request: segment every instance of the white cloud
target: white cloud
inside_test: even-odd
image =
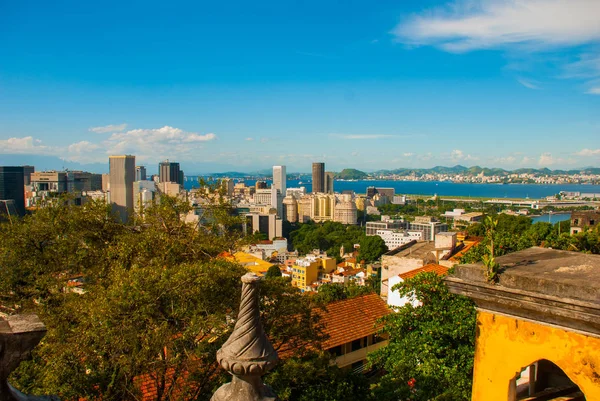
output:
[[[535,162],[535,159],[533,157],[525,156],[524,156],[521,161],[520,164],[523,165],[530,165]]]
[[[557,157],[553,156],[550,152],[546,152],[541,154],[538,161],[538,165],[542,167],[548,167],[554,165],[571,165],[577,162],[575,158],[567,158]]]
[[[510,156],[500,157],[496,157],[492,158],[492,161],[495,163],[505,165],[509,165],[513,164],[516,160],[516,157],[511,155]]]
[[[190,142],[203,142],[210,141],[216,139],[216,135],[214,133],[210,133],[203,135],[201,135],[193,133],[189,133],[186,137],[183,138],[183,142],[189,143]]]
[[[565,71],[563,75],[566,78],[593,78],[600,75],[600,54],[585,53],[580,55],[578,60],[574,62],[568,64],[564,66]]]
[[[586,157],[593,156],[600,156],[600,149],[590,149],[586,148],[574,154],[580,156]]]
[[[450,157],[453,162],[466,161],[474,161],[480,159],[477,157],[473,156],[469,154],[466,154],[461,150],[456,149],[451,152]]]
[[[114,125],[109,125],[105,126],[93,127],[89,128],[89,131],[101,134],[105,133],[120,132],[125,130],[127,126],[127,124],[123,123],[124,124]]]
[[[91,143],[88,141],[82,141],[69,145],[67,149],[69,153],[76,153],[78,154],[88,152],[95,150],[96,150],[101,147],[100,146],[96,144]]]
[[[554,158],[551,153],[545,152],[547,153],[543,153],[540,157],[538,163],[541,166],[550,166],[556,163],[556,162]]]
[[[218,139],[216,135],[212,133],[202,135],[192,132],[187,132],[181,129],[168,126],[154,129],[135,129],[120,133],[113,133],[103,144],[107,155],[118,154],[134,154],[142,160],[150,160],[155,161],[168,158],[183,160],[190,160],[196,157],[195,152],[197,149],[201,148],[200,144]]]
[[[586,87],[588,88],[585,93],[595,95],[600,94],[600,54],[585,53],[580,55],[577,61],[569,63],[564,66],[564,73],[559,76],[563,78],[570,78],[586,80]]]
[[[528,49],[540,49],[580,45],[600,40],[600,24],[598,18],[600,14],[600,1],[596,0],[493,0],[473,1],[462,0],[445,9],[437,9],[422,15],[415,16],[399,24],[393,31],[398,41],[413,45],[435,45],[451,52],[463,52],[479,49],[504,47],[508,45],[517,45],[524,46]]]
[[[248,141],[252,141],[255,139],[251,137],[248,137],[244,140]]]
[[[403,153],[403,156],[406,157],[410,157],[414,156],[414,153],[406,152],[408,153]]]
[[[14,137],[4,140],[0,140],[0,153],[9,154],[33,154],[42,155],[55,154],[58,150],[58,148],[44,145],[41,140],[33,138],[32,135],[20,138]]]
[[[428,161],[433,158],[433,156],[431,152],[427,152],[429,153],[424,154],[419,157],[421,161]]]
[[[101,163],[106,161],[106,155],[98,154],[97,150],[101,149],[100,145],[92,143],[88,141],[79,141],[81,142],[74,143],[68,146],[65,159],[68,160],[83,163],[89,163],[96,162]]]
[[[522,78],[518,78],[517,81],[523,86],[530,89],[537,90],[542,89],[537,85],[528,80]]]

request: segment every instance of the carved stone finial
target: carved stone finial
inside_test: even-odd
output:
[[[29,357],[33,349],[40,341],[46,333],[46,328],[36,315],[15,315],[4,318],[0,318],[0,401],[30,401],[59,400],[54,397],[40,397],[24,395],[9,384],[7,380],[10,373],[18,367],[21,362]]]
[[[242,296],[238,318],[231,336],[217,352],[217,362],[233,376],[232,382],[221,386],[212,397],[210,401],[275,401],[279,399],[271,388],[262,383],[261,377],[277,363],[278,358],[276,353],[265,334],[260,319],[258,300],[258,286],[261,278],[251,272],[242,277]]]

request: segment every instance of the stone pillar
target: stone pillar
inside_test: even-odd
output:
[[[11,372],[16,369],[21,362],[29,357],[32,350],[38,344],[45,334],[46,328],[36,315],[14,315],[7,318],[0,318],[0,401],[27,401],[58,400],[58,398],[52,397],[38,397],[25,395],[12,387],[7,380]]]
[[[212,397],[210,401],[277,401],[278,398],[271,388],[262,383],[261,377],[277,363],[278,358],[276,353],[265,334],[260,319],[258,300],[258,288],[260,277],[252,273],[248,273],[242,277],[242,296],[238,318],[233,331],[229,338],[217,353],[217,360],[221,366],[233,376],[232,381],[220,387]]]

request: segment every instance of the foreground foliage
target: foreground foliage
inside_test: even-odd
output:
[[[368,382],[364,375],[360,374],[349,373],[331,365],[331,356],[324,354],[312,353],[304,357],[291,358],[285,362],[281,368],[276,370],[266,377],[266,382],[274,388],[282,401],[349,401],[360,400],[367,401],[372,399]]]
[[[473,263],[482,261],[485,255],[489,253],[488,248],[493,241],[494,247],[494,256],[500,256],[535,246],[550,247],[554,249],[600,254],[600,227],[596,225],[594,229],[570,235],[569,230],[570,223],[565,221],[552,224],[545,222],[532,223],[530,217],[520,216],[512,216],[504,214],[500,214],[495,217],[496,225],[491,236],[486,234],[487,226],[483,224],[476,224],[468,228],[469,235],[484,237],[484,241],[470,250],[461,259],[461,263]]]
[[[174,198],[164,197],[157,204],[145,210],[145,220],[127,226],[116,221],[106,205],[94,201],[78,208],[59,201],[11,225],[4,224],[0,233],[0,285],[2,304],[15,307],[19,312],[36,312],[46,324],[48,332],[42,343],[35,349],[32,361],[22,364],[13,377],[13,382],[28,393],[57,394],[63,399],[140,400],[144,381],[154,391],[156,400],[183,399],[209,400],[215,388],[227,378],[215,362],[215,353],[230,333],[240,298],[240,278],[246,271],[242,266],[217,258],[220,251],[232,249],[242,236],[237,223],[218,202],[203,205],[205,218],[198,228],[182,221],[181,216],[190,210],[189,204]],[[261,309],[265,330],[277,349],[303,355],[309,343],[318,350],[320,338],[309,297],[304,297],[285,278],[271,278],[261,285]],[[85,281],[84,293],[73,292],[72,278]]]
[[[373,388],[373,397],[380,400],[470,400],[472,381],[476,318],[474,304],[468,298],[452,294],[448,290],[442,279],[434,273],[422,273],[395,286],[401,296],[413,296],[421,302],[422,306],[415,307],[410,303],[397,309],[397,313],[384,317],[382,333],[389,336],[389,345],[371,354],[369,360],[374,367],[382,368],[386,373]]]

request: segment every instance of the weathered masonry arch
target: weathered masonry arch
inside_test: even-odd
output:
[[[509,383],[508,400],[519,400],[530,399],[536,397],[539,399],[553,399],[557,398],[566,400],[581,401],[585,400],[585,395],[577,385],[568,376],[561,368],[552,362],[546,359],[542,359],[534,362],[525,367]]]
[[[472,401],[553,400],[600,401],[600,273],[600,256],[537,248],[532,248],[497,258],[501,266],[498,283],[488,283],[483,266],[479,264],[457,266],[453,275],[447,277],[446,281],[451,291],[468,296],[474,300],[478,308]],[[527,373],[534,369],[531,388],[522,386],[530,378],[523,378],[522,370],[533,365]]]

